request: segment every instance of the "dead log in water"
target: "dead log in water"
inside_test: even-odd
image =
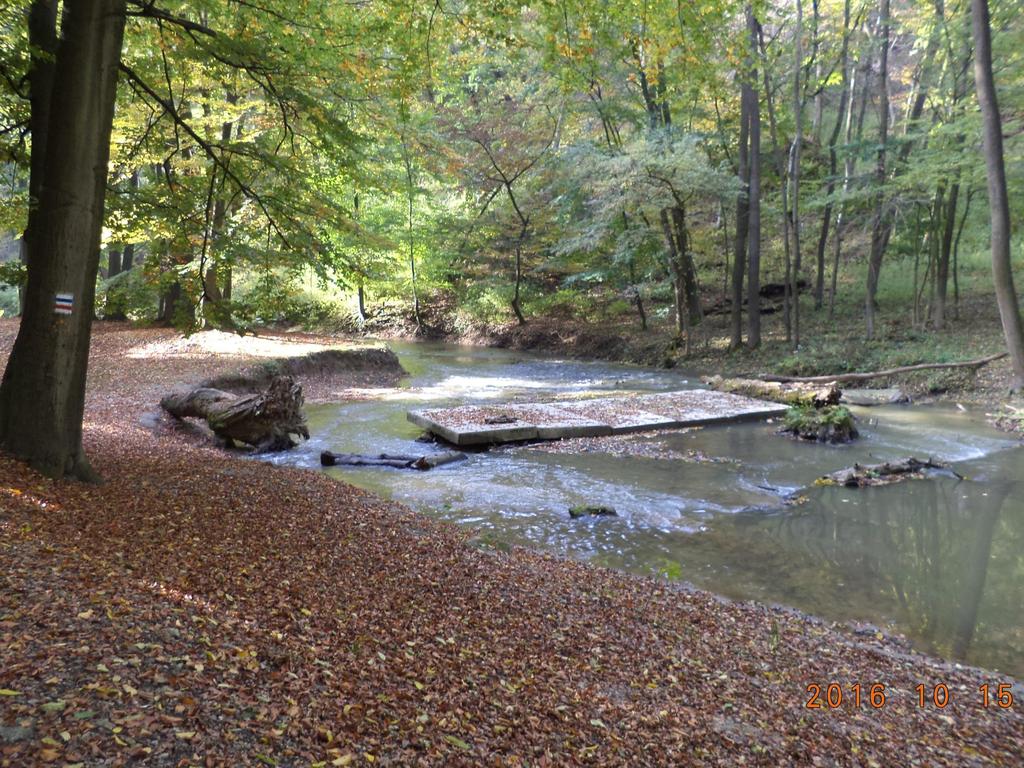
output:
[[[162,408],[176,418],[204,418],[215,434],[231,444],[238,442],[252,446],[259,452],[286,450],[296,446],[294,435],[309,439],[309,433],[302,410],[303,398],[301,387],[291,377],[282,376],[272,379],[265,392],[239,396],[221,390],[205,387],[168,395],[161,400]]]
[[[900,460],[871,465],[855,464],[851,467],[825,475],[815,481],[815,485],[837,485],[847,487],[859,487],[885,485],[908,479],[924,477],[926,470],[938,470],[947,472],[959,479],[964,479],[947,465],[930,459],[920,460],[912,457]]]
[[[949,363],[929,363],[905,366],[878,371],[804,377],[786,376],[764,374],[761,378],[765,381],[787,383],[799,383],[808,384],[821,383],[830,384],[859,382],[888,377],[902,374],[928,370],[952,369],[965,368],[974,371],[990,363],[1001,359],[1007,356],[1007,352],[1003,352],[972,360]]]
[[[716,375],[702,379],[707,386],[718,391],[743,395],[790,405],[804,405],[819,408],[838,404],[843,394],[834,384],[785,383],[756,379],[726,378]]]
[[[382,466],[405,469],[429,470],[436,467],[466,459],[468,455],[460,452],[452,451],[422,455],[423,456],[399,455],[382,453],[374,456],[323,451],[321,455],[321,466]]]

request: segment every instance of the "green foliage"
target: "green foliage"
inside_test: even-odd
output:
[[[147,278],[142,269],[132,269],[120,273],[111,278],[100,281],[96,301],[96,312],[98,316],[106,318],[126,318],[133,321],[147,323],[155,320],[158,303],[158,290]]]
[[[12,260],[0,263],[0,285],[12,288],[20,288],[25,285],[27,278],[27,270],[24,263],[19,260]]]
[[[112,148],[105,245],[116,250],[131,242],[148,253],[146,269],[107,287],[99,305],[140,319],[154,316],[158,295],[177,283],[185,295],[180,323],[189,328],[229,321],[349,324],[341,292],[361,289],[377,303],[376,321],[409,328],[414,297],[446,296],[436,327],[495,326],[515,321],[509,306],[517,276],[526,317],[596,320],[628,315],[639,290],[654,326],[669,322],[671,271],[659,214],[668,205],[685,207],[691,254],[708,304],[717,298],[731,256],[738,182],[739,84],[747,51],[741,3],[567,0],[559,3],[379,3],[202,0],[173,9],[158,24],[147,4],[128,18]],[[802,278],[814,278],[814,248],[826,207],[844,208],[838,309],[852,317],[863,300],[863,263],[876,198],[881,192],[894,225],[878,297],[888,307],[929,295],[931,248],[942,223],[934,201],[958,183],[957,223],[963,222],[959,275],[964,292],[990,280],[988,272],[971,272],[972,257],[988,247],[983,171],[974,141],[980,120],[974,105],[967,4],[939,6],[915,0],[892,11],[906,55],[891,58],[891,80],[928,95],[922,120],[908,120],[909,99],[894,99],[884,187],[875,178],[877,119],[860,63],[875,55],[873,10],[854,6],[850,29],[843,33],[843,2],[817,3],[814,22],[803,29],[804,137],[801,171]],[[784,159],[797,127],[791,91],[796,42],[788,4],[755,3],[766,47],[758,57],[763,127],[763,283],[784,275],[782,195],[791,179],[776,169],[774,148]],[[0,231],[21,232],[25,226],[31,136],[23,132],[29,108],[23,88],[30,63],[24,0],[1,9],[0,98]],[[1012,2],[991,2],[1011,196],[1024,195],[1023,69],[1019,55],[1024,25]],[[782,367],[797,373],[835,364],[835,372],[905,355],[872,348],[851,353],[828,339],[804,339],[812,348],[784,360]],[[322,298],[297,298],[291,288],[267,286],[233,304],[221,298],[228,276],[307,272],[331,287]],[[835,149],[839,177],[849,160],[849,183],[830,176],[829,142],[845,77],[838,64],[845,36],[856,87],[850,137],[840,131]],[[921,60],[935,32],[942,35],[932,62]],[[650,105],[659,103],[671,120],[652,120]]]
[[[232,307],[233,314],[247,324],[297,326],[306,329],[323,329],[345,325],[345,312],[340,302],[326,291],[318,291],[303,285],[297,277],[281,270],[260,272],[250,285],[241,285]]]

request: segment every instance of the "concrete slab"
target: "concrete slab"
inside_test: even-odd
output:
[[[621,398],[604,398],[582,401],[552,403],[560,410],[581,418],[608,425],[611,434],[618,434],[641,431],[649,431],[675,427],[675,419],[654,413],[642,407],[639,402],[640,397],[623,397]]]
[[[541,439],[546,440],[575,437],[585,437],[698,426],[767,418],[784,414],[786,406],[734,394],[707,390],[686,390],[675,392],[621,396],[546,403],[521,403],[501,405],[469,406],[412,411],[407,414],[408,420],[454,445],[482,445]]]
[[[454,408],[414,411],[407,414],[408,420],[455,445],[478,445],[538,439],[538,430],[535,424],[521,419],[512,410],[513,406],[462,406]]]
[[[638,398],[639,404],[652,412],[674,420],[674,427],[679,428],[764,419],[784,415],[788,409],[786,405],[764,401],[740,395],[709,390],[688,390],[684,391],[643,395]]]

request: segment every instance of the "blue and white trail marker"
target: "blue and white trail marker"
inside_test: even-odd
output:
[[[54,313],[60,315],[71,315],[73,311],[73,294],[67,293],[57,293],[55,297]]]

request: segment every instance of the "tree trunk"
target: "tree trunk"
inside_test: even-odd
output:
[[[875,208],[869,258],[865,303],[866,336],[869,340],[875,337],[875,305],[881,265],[885,247],[886,216],[885,212],[886,146],[888,139],[889,114],[888,77],[888,56],[890,21],[889,17],[890,5],[889,0],[879,0],[880,42],[878,84],[878,113],[879,127],[877,156],[875,175]]]
[[[414,244],[415,246],[414,223],[414,200],[415,190],[412,163],[407,146],[403,137],[403,158],[406,170],[408,206],[408,255],[410,271],[413,303],[413,312],[417,335],[422,333],[422,324],[418,291]]]
[[[219,195],[214,196],[218,166],[215,162],[210,168],[210,193],[212,200],[212,215],[209,220],[208,247],[204,252],[207,261],[203,275],[202,317],[204,324],[219,328],[235,329],[235,323],[231,315],[229,290],[225,295],[225,286],[229,279],[225,273],[229,268],[227,260],[222,258],[224,235],[228,214],[228,202],[224,196],[224,180],[222,176]],[[226,146],[231,140],[235,125],[234,121],[224,121],[221,126],[221,143]],[[228,104],[236,104],[238,96],[229,92],[224,95]],[[211,111],[208,103],[204,108],[204,112],[208,117]]]
[[[40,227],[39,208],[43,183],[52,91],[55,71],[55,55],[58,45],[56,25],[58,8],[57,0],[34,0],[29,11],[28,25],[31,60],[28,78],[30,102],[30,129],[32,144],[30,163],[28,220],[23,236],[24,247],[20,253],[27,266],[30,262],[35,234]],[[25,289],[19,288],[19,306],[24,314]]]
[[[945,326],[946,307],[948,292],[949,270],[951,261],[952,247],[955,229],[959,190],[959,183],[954,181],[945,205],[941,243],[936,271],[936,286],[932,318],[934,329],[943,330]]]
[[[845,222],[846,199],[850,190],[856,165],[856,154],[847,148],[847,156],[844,162],[844,174],[841,195],[836,215],[833,260],[829,306],[829,319],[834,317],[838,285],[838,276],[842,247],[842,239]],[[862,81],[857,123],[857,144],[862,139],[863,122],[869,89],[867,85],[870,68],[870,56],[864,58],[860,68]],[[844,133],[844,143],[849,149],[853,135],[854,97],[856,93],[857,81],[857,69],[852,74],[850,86],[850,103]]]
[[[750,113],[750,90],[749,77],[744,74],[741,87],[740,122],[740,136],[738,152],[738,174],[741,187],[736,200],[736,233],[734,243],[734,257],[732,273],[731,333],[730,348],[736,350],[742,343],[742,324],[743,282],[746,262],[749,215],[749,183],[750,179],[748,158]]]
[[[515,249],[515,264],[514,287],[513,297],[511,303],[512,308],[519,325],[526,325],[526,320],[522,311],[520,302],[522,273],[521,249],[522,240],[525,235],[525,225],[524,230],[517,241]]]
[[[359,282],[357,289],[357,305],[358,317],[361,324],[365,324],[368,318],[365,301],[365,289],[361,276]]]
[[[690,316],[687,305],[686,293],[679,252],[680,247],[685,248],[685,244],[677,242],[670,217],[668,208],[664,208],[659,212],[668,255],[668,265],[673,287],[673,299],[675,314],[677,334],[685,339],[685,354],[689,355],[691,351],[691,339]]]
[[[274,451],[290,449],[296,445],[293,434],[309,439],[309,433],[302,410],[303,398],[301,387],[289,377],[281,376],[273,379],[264,393],[239,396],[213,388],[200,388],[187,392],[168,395],[161,399],[161,407],[177,419],[192,417],[205,419],[215,434],[227,441],[229,448],[236,441],[251,445],[258,451]]]
[[[123,271],[123,262],[121,252],[112,248],[108,249],[108,260],[107,279],[114,277]],[[123,321],[127,319],[122,307],[111,308],[109,302],[109,290],[108,292],[108,302],[104,312],[104,319],[114,321]]]
[[[801,267],[801,233],[799,213],[800,173],[801,154],[803,138],[803,103],[800,77],[803,55],[802,37],[803,29],[803,8],[801,0],[796,0],[795,58],[794,63],[793,90],[795,125],[795,136],[791,154],[790,176],[792,185],[792,198],[791,202],[793,243],[793,266],[791,294],[793,305],[792,345],[795,350],[800,344],[799,277]]]
[[[680,275],[686,311],[690,325],[699,325],[703,320],[699,282],[692,252],[689,247],[690,241],[689,232],[686,222],[686,211],[683,205],[679,204],[671,208],[671,214],[677,247],[677,267]]]
[[[125,245],[122,255],[121,267],[121,271],[130,271],[134,265],[135,255],[135,245],[130,243]]]
[[[976,191],[975,187],[968,187],[963,214],[961,216],[953,246],[952,261],[952,272],[954,295],[954,317],[959,320],[960,295],[958,273],[958,256],[959,246],[963,232],[970,209],[972,200]]]
[[[975,84],[983,122],[982,141],[986,164],[990,213],[992,262],[995,291],[1005,338],[1013,369],[1011,390],[1018,391],[1024,386],[1024,333],[1012,272],[1010,238],[1010,212],[1005,173],[1002,128],[992,67],[991,32],[987,0],[971,0],[972,23],[975,48]]]
[[[747,344],[750,349],[756,349],[761,344],[760,292],[760,265],[761,233],[760,189],[761,181],[760,156],[760,108],[756,85],[752,85],[750,103],[750,149],[749,158],[750,166],[748,276],[747,286],[748,304],[748,335]],[[751,49],[756,50],[758,35],[758,23],[753,13],[752,6],[748,4],[747,9],[748,30]],[[757,81],[755,64],[751,79],[752,84]]]
[[[121,272],[121,252],[112,248],[108,249],[108,260],[107,279],[112,278]]]
[[[788,194],[787,169],[779,142],[772,90],[768,69],[768,59],[762,31],[759,26],[759,42],[763,67],[763,81],[773,157],[781,189],[781,212],[783,239],[784,271],[783,320],[787,341],[791,340],[792,329],[791,306],[791,293],[792,267],[790,245],[790,210]]]
[[[814,297],[814,308],[820,311],[824,302],[825,264],[825,255],[833,211],[833,196],[835,192],[838,169],[838,158],[837,143],[845,122],[850,98],[849,53],[849,34],[851,7],[851,0],[845,0],[843,14],[843,29],[839,65],[841,69],[841,83],[840,100],[837,109],[836,121],[829,139],[829,168],[825,203],[816,251],[816,263],[817,267]]]
[[[0,388],[0,445],[48,476],[95,479],[81,446],[86,375],[104,209],[110,139],[126,7],[126,0],[66,0],[63,7],[62,40],[57,53],[45,155],[44,174],[38,217],[48,225],[34,234],[26,290],[25,312]]]

